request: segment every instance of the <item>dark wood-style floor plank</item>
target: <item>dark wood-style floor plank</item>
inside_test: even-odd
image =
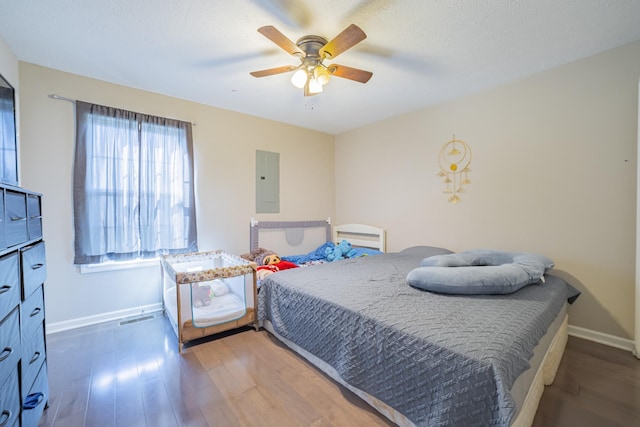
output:
[[[88,400],[85,421],[86,425],[114,425],[116,409],[115,404],[116,391],[115,386],[115,377],[116,371],[115,356],[115,352],[101,352],[95,355],[92,366]]]
[[[118,384],[116,395],[116,425],[121,426],[146,426],[145,408],[142,397],[142,392],[139,384],[132,382],[125,384]]]
[[[158,359],[161,366],[162,377],[166,387],[173,410],[179,425],[183,426],[198,427],[206,427],[208,423],[201,408],[209,403],[199,400],[200,394],[196,393],[181,373],[180,365],[176,359],[181,357],[175,354],[170,354]]]
[[[179,425],[173,411],[171,401],[164,382],[159,378],[146,381],[141,384],[147,423],[149,426],[166,427],[176,427]]]
[[[187,347],[179,355],[175,335],[165,316],[157,314],[146,320],[114,322],[54,334],[47,336],[50,391],[49,407],[40,422],[40,427],[183,426],[194,427],[223,426],[227,427],[274,426],[316,427],[387,426],[394,425],[352,393],[332,380],[264,331],[256,332],[248,328],[236,333],[226,333]],[[554,383],[545,389],[534,423],[534,427],[615,426],[640,426],[640,361],[625,351],[571,337]]]
[[[545,388],[534,422],[534,427],[559,426],[640,426],[640,361],[629,352],[569,336],[568,344],[553,384]]]

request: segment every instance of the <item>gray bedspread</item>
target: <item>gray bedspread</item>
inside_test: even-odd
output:
[[[394,408],[418,426],[508,425],[517,410],[509,391],[518,375],[526,370],[535,346],[575,290],[559,278],[547,274],[546,282],[530,285],[511,295],[456,296],[436,294],[412,288],[406,282],[406,276],[424,257],[450,252],[441,248],[417,247],[398,253],[344,260],[339,262],[283,271],[271,275],[263,282],[259,295],[259,318],[270,320],[276,332],[331,365],[347,383],[372,395]]]

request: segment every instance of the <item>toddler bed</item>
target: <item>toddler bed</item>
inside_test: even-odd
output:
[[[563,352],[567,337],[566,301],[577,297],[577,292],[561,279],[548,273],[545,282],[527,286],[510,295],[442,295],[413,288],[407,284],[406,276],[426,257],[451,252],[443,248],[417,247],[396,253],[351,259],[304,268],[283,271],[266,277],[258,296],[260,322],[268,331],[337,381],[354,392],[398,425],[499,425],[526,426],[532,423],[545,384],[551,384]]]

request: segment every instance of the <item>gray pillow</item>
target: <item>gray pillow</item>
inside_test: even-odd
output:
[[[507,294],[512,293],[525,286],[544,280],[544,273],[553,268],[554,264],[549,258],[535,254],[519,252],[510,252],[482,249],[477,249],[469,251],[429,257],[422,260],[419,267],[411,271],[407,276],[407,282],[414,287],[439,293],[458,294]]]
[[[418,257],[432,257],[436,255],[452,254],[452,251],[443,248],[430,246],[412,246],[405,249],[399,252],[400,254]]]
[[[487,249],[473,249],[467,251],[442,255],[432,256],[424,258],[419,265],[424,267],[429,266],[454,267],[465,266],[495,266],[515,262],[513,261],[541,263],[544,267],[545,273],[554,268],[554,262],[546,256],[532,253],[502,251]]]

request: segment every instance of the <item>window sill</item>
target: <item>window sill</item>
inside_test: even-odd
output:
[[[120,270],[159,266],[159,258],[154,258],[152,259],[126,261],[114,261],[97,264],[88,264],[79,266],[79,270],[81,274],[86,274]]]

